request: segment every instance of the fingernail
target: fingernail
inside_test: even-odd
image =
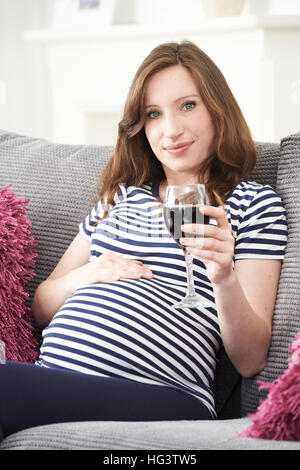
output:
[[[133,272],[132,275],[135,277],[140,277],[141,275],[141,273],[136,271],[137,272]]]

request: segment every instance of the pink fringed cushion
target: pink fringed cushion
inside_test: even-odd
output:
[[[36,256],[35,251],[36,244],[31,233],[31,223],[26,214],[27,201],[15,197],[14,193],[9,190],[9,185],[0,190],[0,339],[6,344],[6,360],[22,362],[34,362],[37,356],[38,342],[33,336],[30,321],[31,310],[26,304],[28,295],[23,288],[34,275],[33,269]]]
[[[290,358],[288,367],[280,377],[272,383],[259,382],[261,388],[269,391],[268,396],[260,404],[255,414],[250,415],[254,424],[241,433],[241,436],[277,440],[300,441],[300,331],[289,346],[289,351],[292,353]]]

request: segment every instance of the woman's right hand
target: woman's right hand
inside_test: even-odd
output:
[[[65,284],[67,289],[70,293],[74,293],[79,288],[88,285],[90,285],[101,282],[114,282],[123,279],[138,279],[143,278],[152,279],[153,275],[152,271],[146,268],[141,261],[127,259],[119,255],[112,253],[106,252],[92,261],[69,272],[65,276]]]

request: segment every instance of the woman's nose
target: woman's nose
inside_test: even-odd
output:
[[[164,136],[168,138],[174,138],[182,134],[182,126],[180,122],[180,119],[174,115],[170,114],[165,114],[164,125]]]

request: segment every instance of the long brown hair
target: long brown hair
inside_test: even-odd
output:
[[[249,175],[254,168],[256,161],[256,151],[249,129],[240,109],[223,75],[214,62],[200,49],[194,44],[188,41],[177,43],[173,42],[160,45],[153,49],[139,67],[132,82],[125,105],[122,119],[119,124],[119,129],[117,141],[113,154],[100,178],[102,186],[100,192],[99,198],[106,197],[107,203],[111,203],[120,183],[137,186],[151,182],[158,182],[166,178],[161,164],[154,154],[149,144],[144,131],[145,110],[144,110],[146,86],[153,75],[164,68],[180,64],[189,70],[198,88],[201,97],[210,114],[215,127],[214,153],[205,163],[205,170],[209,169],[209,180],[207,184],[207,189],[211,204],[218,204],[225,199],[226,195],[235,183]]]

